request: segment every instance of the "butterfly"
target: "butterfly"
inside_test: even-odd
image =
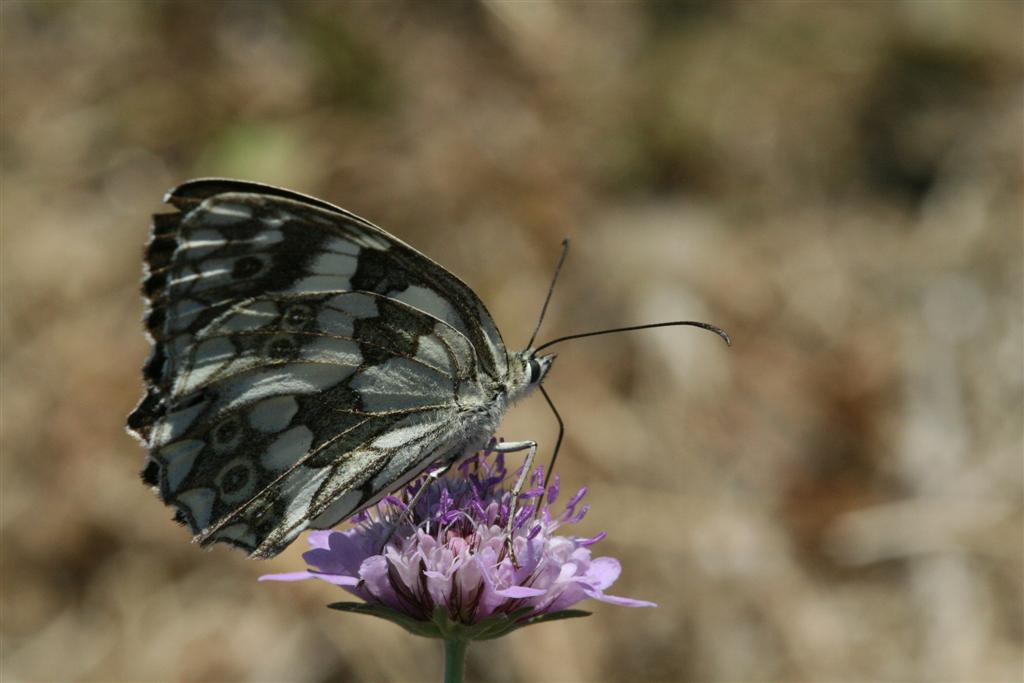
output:
[[[224,541],[260,558],[276,556],[304,530],[331,528],[423,473],[433,463],[452,464],[487,445],[508,407],[541,385],[555,358],[530,342],[524,350],[510,353],[481,299],[454,274],[381,228],[333,204],[280,188],[236,180],[200,179],[175,187],[163,199],[177,211],[155,215],[145,255],[145,326],[153,347],[143,369],[146,393],[128,419],[128,429],[149,450],[142,476],[202,545]],[[531,441],[505,444],[504,450],[530,449],[530,461],[537,445]]]

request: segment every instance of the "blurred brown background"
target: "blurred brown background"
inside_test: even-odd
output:
[[[122,427],[141,391],[140,260],[149,218],[166,189],[191,177],[221,175],[279,184],[335,202],[375,221],[441,261],[477,289],[515,349],[528,339],[564,234],[575,243],[540,340],[569,332],[675,318],[708,319],[734,334],[732,350],[698,329],[662,330],[565,344],[547,384],[569,426],[559,470],[567,486],[589,485],[592,509],[580,532],[610,534],[595,550],[622,558],[625,573],[612,592],[660,602],[658,610],[628,610],[598,604],[589,620],[540,626],[470,650],[469,678],[500,681],[1018,681],[1022,679],[1022,75],[1022,3],[1001,1],[827,2],[444,3],[2,2],[3,281],[2,672],[3,681],[244,681],[437,680],[441,648],[384,623],[326,610],[341,592],[326,584],[258,585],[258,574],[300,569],[303,540],[274,561],[259,563],[225,547],[202,553],[138,479],[142,451]],[[501,434],[553,444],[554,422],[539,398],[513,410]]]

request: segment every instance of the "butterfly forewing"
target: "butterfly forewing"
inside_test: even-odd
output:
[[[176,188],[167,198],[180,212],[155,216],[144,290],[150,305],[146,323],[155,345],[145,368],[147,395],[129,419],[129,428],[151,449],[144,475],[202,542],[229,541],[263,557],[275,555],[306,527],[327,527],[357,511],[440,458],[460,455],[478,413],[488,413],[491,386],[508,375],[508,357],[487,310],[471,290],[442,267],[372,224],[329,204],[274,188],[228,181],[198,181]]]

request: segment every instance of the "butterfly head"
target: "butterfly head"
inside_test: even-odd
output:
[[[510,398],[514,401],[526,395],[541,384],[556,357],[555,354],[537,355],[534,349],[527,349],[516,354],[511,360],[511,367],[512,380],[510,390]]]

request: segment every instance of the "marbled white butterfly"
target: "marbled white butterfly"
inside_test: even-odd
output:
[[[283,189],[233,180],[209,179],[188,182],[170,191],[163,199],[178,211],[154,216],[143,289],[147,304],[145,324],[154,346],[143,370],[147,392],[128,420],[128,429],[150,450],[142,476],[192,531],[198,543],[228,542],[262,558],[277,555],[306,528],[329,528],[405,484],[435,462],[450,464],[486,445],[509,405],[539,386],[555,358],[531,347],[510,354],[483,303],[460,279],[418,251],[364,219],[328,203]],[[517,442],[503,446],[507,450],[535,449],[534,442]]]

